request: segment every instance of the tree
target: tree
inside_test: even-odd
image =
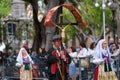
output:
[[[55,27],[44,27],[43,22],[44,24],[44,17],[43,20],[40,22],[39,23],[37,16],[38,18],[38,0],[23,0],[28,2],[32,5],[33,11],[33,17],[35,29],[35,34],[33,47],[37,52],[39,47],[43,47],[46,48],[47,51],[51,46],[52,42],[51,44],[51,39],[54,34],[56,30]],[[47,7],[47,11],[45,12],[48,12],[52,7],[62,4],[60,3],[64,3],[64,0],[44,0],[45,3]],[[59,15],[60,11],[59,10],[54,14],[53,19],[53,21],[57,21],[57,15]]]
[[[6,32],[5,29],[2,25],[2,18],[3,18],[10,13],[10,5],[12,0],[0,0],[0,42],[2,42],[2,37],[4,36],[5,38],[6,34],[4,33],[2,32]]]
[[[42,29],[43,26],[41,22],[39,22],[38,17],[38,0],[23,0],[28,2],[32,5],[33,13],[33,21],[35,29],[35,33],[34,40],[32,41],[34,41],[33,45],[33,49],[37,51],[38,51],[38,49],[41,45],[43,40],[41,39],[43,39],[42,36],[43,32],[42,31],[43,27]]]
[[[85,36],[83,37],[90,38],[95,41],[96,39],[100,39],[102,37],[103,33],[102,27],[103,29],[102,24],[103,26],[102,19],[102,9],[99,7],[95,7],[94,5],[94,1],[92,0],[81,0],[83,1],[79,0],[70,0],[68,1],[72,3],[70,4],[72,4],[77,7],[78,7],[79,10],[82,17],[87,24],[88,26],[89,27],[84,30],[80,30],[79,28],[76,28],[79,32],[78,31],[76,35],[79,36],[80,36],[82,32],[82,36],[83,35]],[[106,25],[111,31],[111,27],[110,25],[112,24],[111,15],[111,11],[107,6],[106,11],[106,16],[107,14],[106,19]],[[110,32],[108,31],[106,34],[107,34]],[[70,18],[69,20],[71,20]]]
[[[94,2],[90,0],[86,0],[82,1],[82,4],[78,3],[82,0],[69,0],[69,4],[71,2],[72,4],[78,8],[82,16],[82,17],[87,24],[88,24],[88,28],[87,28],[84,30],[79,29],[78,31],[78,26],[74,26],[75,30],[76,28],[75,35],[77,35],[79,37],[84,37],[82,36],[86,37],[84,39],[89,37],[90,35],[91,37],[91,39],[96,40],[96,38],[99,39],[102,35],[101,31],[102,25],[102,12],[100,8],[99,6],[99,8],[95,8],[93,3]],[[44,17],[41,22],[39,22],[37,17],[38,15],[38,3],[37,5],[38,0],[25,0],[23,1],[27,1],[32,4],[33,10],[33,17],[35,29],[35,34],[34,43],[33,45],[34,49],[38,50],[39,47],[44,47],[47,51],[51,46],[51,40],[52,36],[56,33],[58,33],[58,29],[55,28],[57,27],[53,27],[47,26],[49,27],[44,27],[43,22],[44,24]],[[45,18],[45,16],[50,9],[65,2],[64,0],[44,0],[44,4],[45,3],[47,7],[46,8],[46,12],[44,16]],[[53,19],[54,22],[58,22],[57,15],[58,17],[61,12],[61,9],[59,9],[54,15],[52,19]],[[105,22],[109,25],[110,25],[109,23],[111,22],[110,19],[111,21],[110,17],[110,13],[111,13],[109,9],[107,9],[106,14],[107,15],[109,15],[106,18],[107,21]],[[70,23],[71,22],[69,18],[67,19]]]
[[[11,1],[13,0],[0,0],[0,18],[3,17],[4,17],[10,13],[11,5]]]

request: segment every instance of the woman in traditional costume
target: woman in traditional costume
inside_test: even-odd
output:
[[[94,58],[93,63],[97,64],[98,65],[95,70],[94,76],[94,80],[118,80],[114,71],[112,67],[111,66],[111,61],[112,63],[111,58],[110,52],[108,46],[108,45],[105,39],[101,39],[98,43],[95,49]]]
[[[26,48],[21,48],[16,60],[17,61],[16,66],[18,66],[20,69],[20,80],[32,80],[33,78],[32,71],[32,67],[33,61],[25,49]]]

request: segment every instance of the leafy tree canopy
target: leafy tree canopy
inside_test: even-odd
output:
[[[11,2],[14,0],[0,0],[0,17],[3,17],[9,14],[11,9]]]
[[[102,29],[103,23],[103,15],[101,7],[102,5],[102,1],[99,2],[100,6],[99,7],[95,7],[95,1],[93,0],[69,0],[71,4],[72,4],[77,8],[78,8],[79,11],[81,16],[82,16],[83,21],[85,21],[87,23],[88,27],[88,28],[84,30],[85,33],[91,35],[95,34],[94,35],[94,36],[99,37],[100,37],[103,31]],[[105,14],[106,15],[105,18],[106,26],[109,25],[113,24],[112,23],[111,15],[111,11],[109,7],[107,6],[106,5]],[[68,20],[72,20],[73,22],[74,18],[69,14],[66,16],[70,19]],[[64,13],[68,13],[68,11],[64,11]]]

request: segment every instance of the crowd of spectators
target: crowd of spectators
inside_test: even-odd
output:
[[[98,42],[92,42],[90,46],[91,47],[87,47],[85,43],[84,42],[80,42],[80,44],[79,49],[72,46],[67,48],[67,50],[66,48],[68,54],[74,59],[72,59],[70,64],[69,65],[69,75],[72,80],[78,79],[77,78],[76,63],[78,63],[78,62],[77,58],[81,57],[90,56],[89,62],[90,60],[90,66],[93,71],[92,71],[93,73],[96,66],[92,61],[93,61],[94,55],[94,51],[96,47],[97,43]],[[34,62],[34,66],[33,67],[35,71],[33,71],[33,76],[37,78],[40,77],[48,77],[47,70],[48,72],[48,67],[47,58],[48,54],[46,50],[45,52],[45,48],[39,48],[39,53],[35,53],[37,52],[31,49],[26,48],[26,49]],[[17,55],[18,57],[19,49],[17,49],[14,51],[10,50],[12,49],[5,50],[5,49],[2,51],[0,51],[0,75],[2,75],[2,71],[3,67],[4,66],[6,70],[3,71],[6,71],[5,75],[9,76],[13,76],[14,74],[10,72],[13,72],[13,67],[16,72],[18,70],[16,66],[15,66]],[[111,63],[112,67],[117,74],[117,72],[116,67],[118,66],[117,63],[117,59],[119,58],[120,50],[120,39],[118,39],[117,43],[115,42],[113,38],[109,38],[111,39],[108,39],[108,46],[110,53],[112,61]],[[82,80],[88,80],[88,77],[86,77],[88,74],[88,68],[82,67],[81,66],[82,74]],[[39,76],[36,76],[36,72],[37,74]],[[90,77],[93,78],[94,74],[93,76]]]

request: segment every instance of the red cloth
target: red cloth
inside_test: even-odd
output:
[[[76,22],[81,24],[81,28],[83,29],[87,27],[86,23],[84,22],[83,21],[81,15],[80,15],[78,10],[73,6],[69,4],[61,4],[63,5],[56,6],[49,10],[48,14],[47,14],[45,19],[44,26],[56,26],[57,24],[56,23],[52,21],[52,17],[57,9],[61,7],[61,6],[66,8],[72,13],[76,20]]]
[[[32,69],[33,74],[35,78],[39,78],[38,74],[36,70],[37,69]]]
[[[20,76],[20,68],[18,66],[18,73]]]
[[[98,71],[99,67],[97,66],[95,70],[94,76],[94,80],[98,80]]]
[[[24,45],[24,47],[28,47],[28,43],[24,43],[23,47]]]
[[[51,71],[53,75],[54,74],[56,73],[57,63],[53,63],[51,67]],[[59,61],[60,57],[59,54],[58,56],[59,52],[58,54],[56,50],[55,50],[52,52],[53,53],[51,54],[56,56]],[[64,54],[66,58],[66,61],[64,62],[68,63],[68,58],[66,56],[66,51],[64,49]],[[67,67],[65,67],[67,74],[68,72],[68,66],[64,65]]]
[[[52,64],[51,70],[52,74],[55,74],[56,73],[57,63],[53,63],[55,64]],[[58,60],[60,57],[56,51],[55,49],[52,53],[53,56],[54,54],[57,58]]]

